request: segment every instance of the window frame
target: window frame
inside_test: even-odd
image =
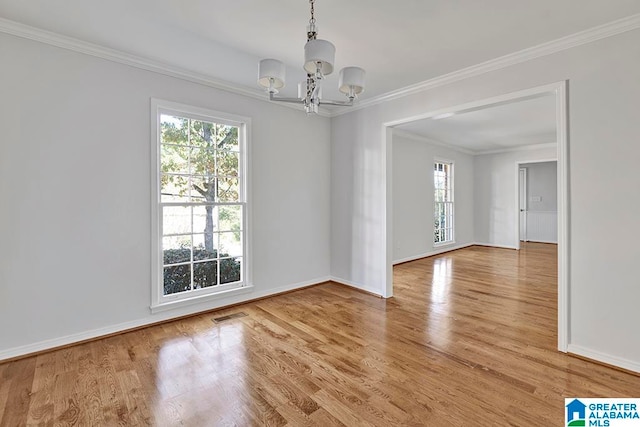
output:
[[[151,98],[151,233],[151,312],[153,313],[252,291],[251,270],[251,252],[250,237],[251,227],[249,179],[250,161],[249,146],[251,122],[250,118],[195,106]],[[239,189],[239,203],[220,202],[211,204],[213,206],[238,205],[242,206],[242,230],[241,281],[166,295],[165,296],[163,276],[164,260],[162,247],[163,231],[162,206],[203,206],[207,204],[186,202],[180,203],[162,202],[161,195],[161,114],[177,116],[197,120],[238,127],[238,142],[239,152],[238,167]]]
[[[450,200],[439,202],[436,200],[435,193],[437,190],[436,185],[435,174],[432,173],[434,197],[433,222],[437,217],[436,213],[437,211],[437,207],[439,203],[448,203],[451,207],[451,226],[437,229],[434,222],[433,233],[433,247],[438,247],[448,245],[455,244],[455,198],[454,175],[454,161],[440,158],[434,158],[432,163],[434,166],[434,172],[438,164],[449,165],[449,188]],[[451,239],[437,242],[435,240],[435,234],[437,230],[446,230],[450,228],[450,238]]]

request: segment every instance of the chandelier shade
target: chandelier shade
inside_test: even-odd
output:
[[[335,57],[335,46],[329,41],[318,39],[307,41],[304,48],[305,58],[304,70],[309,74],[314,74],[318,71],[324,76],[332,73],[333,72]]]
[[[286,71],[285,64],[279,60],[271,59],[262,59],[259,64],[259,76],[258,83],[262,86],[268,89],[281,89],[285,84],[285,75]]]
[[[340,71],[339,78],[339,91],[350,97],[354,97],[363,92],[365,84],[365,70],[359,67],[345,67]]]

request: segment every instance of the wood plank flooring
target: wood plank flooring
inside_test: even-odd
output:
[[[640,397],[640,377],[556,352],[556,246],[528,243],[519,251],[480,247],[472,247],[394,267],[395,297],[387,301],[334,283],[330,283],[228,309],[128,333],[0,365],[0,426],[26,425],[127,426],[147,425],[168,426],[441,426],[562,425],[564,397]],[[240,312],[248,314],[217,323],[211,319]]]

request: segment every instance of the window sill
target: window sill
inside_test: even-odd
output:
[[[439,247],[454,245],[456,244],[455,240],[450,241],[437,243],[434,243],[433,246],[434,248]]]
[[[245,285],[245,286],[224,290],[219,292],[202,295],[193,296],[189,298],[183,298],[151,305],[150,308],[152,314],[163,312],[175,309],[206,302],[230,297],[249,293],[253,292],[254,288],[253,285]]]

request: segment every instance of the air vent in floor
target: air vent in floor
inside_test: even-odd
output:
[[[237,312],[239,313],[234,313],[229,315],[213,318],[213,322],[218,323],[233,319],[247,316],[247,314],[243,312]]]

